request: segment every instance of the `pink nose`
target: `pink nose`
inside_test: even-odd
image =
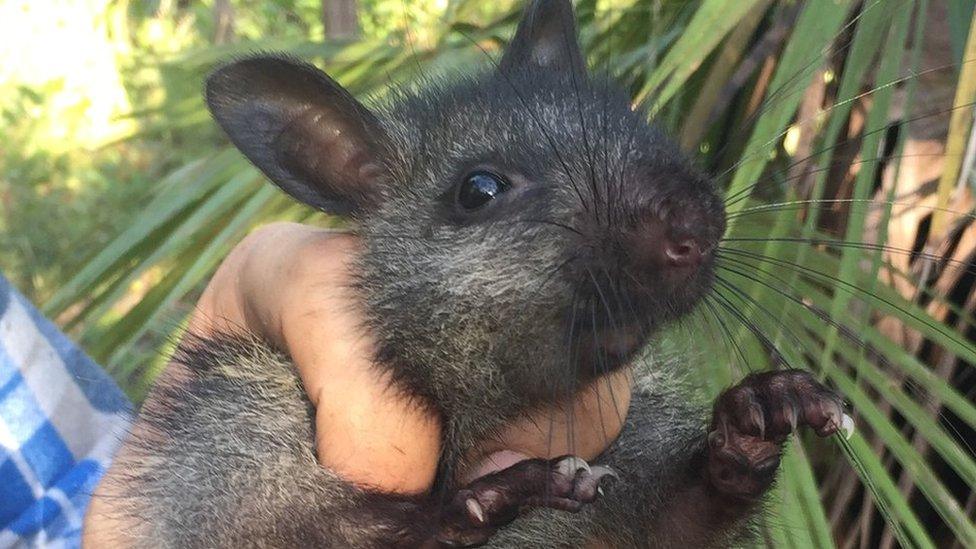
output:
[[[679,268],[696,267],[701,264],[703,252],[697,240],[690,238],[686,238],[675,242],[668,240],[664,246],[664,250],[667,262],[670,266]]]

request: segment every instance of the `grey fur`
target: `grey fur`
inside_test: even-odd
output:
[[[711,183],[605,78],[582,75],[568,1],[536,0],[501,65],[478,74],[425,83],[420,90],[398,90],[392,102],[372,115],[313,67],[282,58],[247,59],[218,71],[208,84],[208,102],[233,141],[285,191],[317,207],[354,214],[364,246],[357,285],[367,307],[369,329],[380,341],[376,362],[389,369],[395,385],[442,417],[444,425],[442,467],[434,494],[425,498],[401,498],[351,486],[316,464],[311,410],[288,359],[247,335],[184,342],[176,358],[191,372],[187,385],[159,388],[142,420],[150,434],[119,467],[129,472],[125,485],[142,528],[134,541],[146,547],[357,547],[412,546],[431,541],[445,495],[456,489],[453,473],[463,466],[461,455],[512,419],[571,394],[575,388],[632,360],[637,346],[622,357],[586,356],[584,344],[600,330],[632,325],[637,342],[646,343],[660,327],[684,316],[711,287],[711,264],[677,285],[661,270],[636,270],[626,235],[651,217],[669,234],[693,231],[703,242],[714,243],[724,230],[724,212]],[[596,539],[615,547],[674,547],[723,545],[740,533],[752,510],[746,505],[729,506],[704,480],[706,408],[693,406],[677,374],[682,365],[655,355],[655,367],[641,371],[624,431],[599,460],[622,475],[598,502],[577,514],[534,510],[496,534],[493,547],[568,547]],[[470,170],[486,166],[510,179],[513,187],[482,212],[462,213],[453,205],[451,190]],[[328,155],[336,139],[321,140],[313,123],[331,124],[350,137],[340,147],[360,154]],[[358,174],[356,182],[335,181],[336,174]]]
[[[133,505],[123,508],[142,523],[142,529],[123,541],[136,547],[386,547],[401,539],[397,531],[405,520],[423,521],[422,506],[409,498],[391,498],[379,506],[374,495],[346,483],[316,463],[310,405],[288,359],[256,339],[228,335],[217,340],[186,340],[175,360],[193,365],[196,374],[188,385],[157,387],[153,408],[140,417],[150,429],[148,437],[135,443],[136,457],[121,464],[123,486],[139,487],[128,494]],[[622,478],[605,488],[606,495],[593,506],[577,514],[548,510],[531,511],[494,536],[488,547],[579,547],[596,538],[611,547],[687,547],[724,546],[742,534],[746,525],[736,513],[730,522],[719,517],[714,524],[701,523],[698,508],[682,509],[685,497],[704,504],[708,499],[694,462],[702,457],[706,408],[695,405],[678,361],[662,361],[658,355],[652,370],[646,365],[636,371],[635,394],[623,433],[596,462],[612,465]],[[690,513],[694,521],[687,525],[682,513]]]

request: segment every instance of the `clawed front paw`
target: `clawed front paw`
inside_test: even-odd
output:
[[[468,547],[485,543],[497,529],[513,521],[524,507],[545,507],[575,512],[596,500],[601,491],[600,486],[604,478],[618,476],[609,467],[591,466],[581,459],[573,456],[565,456],[551,460],[535,459],[521,461],[508,468],[477,479],[466,487],[458,491],[443,511],[440,530],[436,539],[443,545],[454,547]]]
[[[850,434],[854,427],[852,419],[844,413],[842,398],[818,382],[807,372],[795,370],[751,374],[739,384],[726,391],[717,399],[708,439],[709,454],[708,472],[712,485],[721,492],[731,496],[747,499],[758,498],[767,490],[775,477],[780,461],[782,446],[788,435],[802,425],[810,426],[819,436],[828,436],[840,431]]]

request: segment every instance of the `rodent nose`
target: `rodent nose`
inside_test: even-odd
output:
[[[645,217],[630,234],[632,239],[627,247],[629,254],[635,265],[642,269],[659,272],[676,281],[681,280],[690,275],[703,265],[711,252],[711,248],[706,237],[686,227],[668,225],[654,217]]]
[[[667,238],[664,244],[664,252],[669,266],[680,268],[696,267],[700,265],[704,254],[704,250],[698,241],[692,238],[686,238],[675,241]]]

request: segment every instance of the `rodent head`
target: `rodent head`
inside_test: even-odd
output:
[[[525,400],[557,398],[578,384],[627,363],[658,327],[688,313],[711,286],[713,251],[725,227],[723,206],[711,183],[605,78],[588,76],[577,43],[571,5],[565,0],[537,0],[529,6],[512,42],[499,64],[482,74],[427,84],[422,90],[399,90],[388,106],[375,115],[324,74],[309,65],[279,57],[249,58],[218,69],[208,81],[207,98],[215,117],[238,147],[283,190],[313,207],[357,217],[366,250],[360,261],[363,295],[381,346],[381,360],[397,364],[393,372],[416,391],[441,404],[451,396],[506,394]]]

